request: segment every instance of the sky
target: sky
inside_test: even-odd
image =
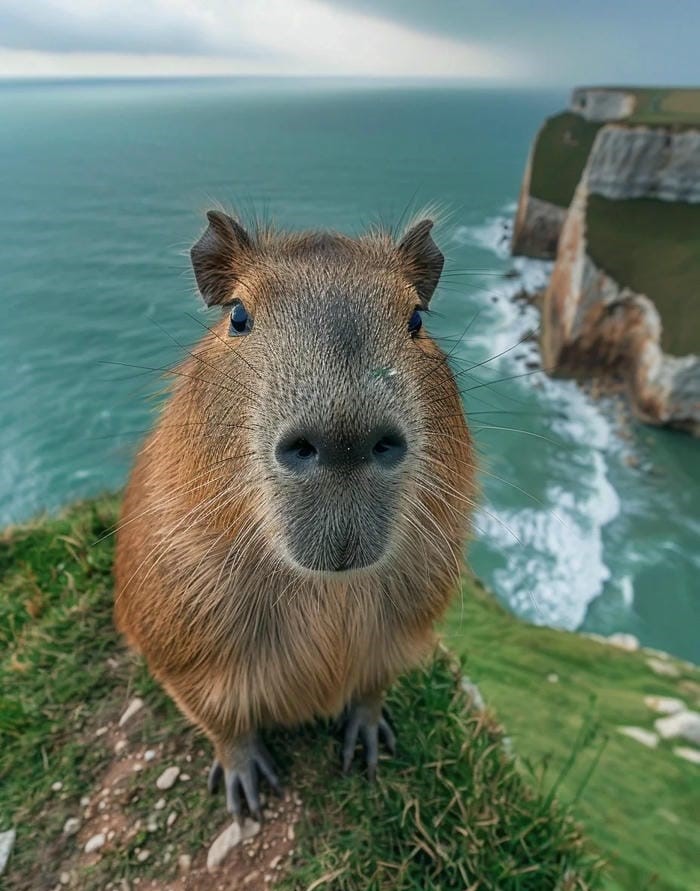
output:
[[[490,84],[568,86],[578,83],[695,84],[700,83],[700,55],[696,47],[700,29],[700,0],[451,0],[0,0],[0,77],[254,75],[455,78]]]

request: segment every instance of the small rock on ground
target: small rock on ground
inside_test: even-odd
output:
[[[620,733],[636,741],[649,748],[655,748],[658,746],[659,738],[656,733],[634,726],[621,726],[617,728]]]
[[[15,842],[16,832],[13,828],[7,831],[0,832],[0,876],[4,872]]]
[[[673,749],[674,754],[679,757],[692,763],[700,764],[700,750],[694,748],[683,746],[678,746]]]
[[[118,723],[121,728],[123,726],[142,709],[144,705],[144,701],[138,697],[134,697],[131,701],[121,716]]]
[[[207,869],[210,873],[215,870],[221,865],[232,849],[242,842],[256,835],[260,830],[260,824],[247,817],[242,826],[235,821],[219,834],[210,847],[207,856]]]
[[[659,714],[670,715],[686,709],[685,703],[680,698],[667,697],[650,695],[644,697],[645,705],[651,710]]]
[[[660,718],[655,721],[655,727],[660,736],[665,739],[669,739],[682,738],[690,742],[700,746],[700,713],[692,711],[684,710],[668,716],[664,718]]]
[[[180,768],[177,766],[170,766],[163,771],[156,781],[156,785],[158,789],[164,791],[170,789],[174,784],[180,773]]]
[[[648,667],[656,674],[662,676],[675,678],[680,676],[680,670],[671,662],[654,657],[649,657],[646,661]]]
[[[81,823],[79,818],[74,817],[70,817],[65,821],[63,829],[63,834],[67,836],[71,836],[77,833],[80,827]]]
[[[92,836],[85,844],[84,850],[87,854],[95,852],[104,846],[106,839],[105,833],[99,833]]]
[[[186,874],[190,871],[191,867],[192,859],[190,855],[186,854],[183,854],[178,857],[178,866],[181,873]]]
[[[636,636],[628,633],[617,632],[610,635],[607,639],[608,643],[621,649],[632,652],[639,650],[640,646],[640,642]]]

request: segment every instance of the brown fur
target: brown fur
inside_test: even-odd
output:
[[[223,764],[234,739],[259,727],[273,724],[292,725],[320,715],[334,715],[351,700],[378,693],[431,648],[434,622],[442,615],[457,584],[474,489],[474,457],[457,389],[442,352],[426,334],[411,341],[404,325],[416,305],[425,305],[424,283],[431,280],[430,254],[422,266],[419,245],[407,244],[403,253],[385,233],[355,239],[325,234],[279,235],[265,233],[239,240],[239,251],[222,256],[226,277],[211,302],[224,302],[234,292],[255,315],[255,328],[248,337],[227,338],[227,318],[218,321],[174,374],[173,392],[156,427],[140,451],[125,496],[117,542],[115,612],[117,625],[186,715],[209,735]],[[287,333],[266,347],[265,332],[278,325],[280,293],[326,292],[340,280],[342,292],[381,292],[382,326],[399,333],[382,348],[399,373],[394,391],[380,384],[386,399],[403,400],[401,411],[415,420],[415,433],[386,557],[366,569],[337,573],[305,572],[287,559],[282,543],[277,491],[268,473],[271,400],[285,378],[300,373],[287,366],[284,350],[297,339]],[[341,400],[335,413],[350,410]]]

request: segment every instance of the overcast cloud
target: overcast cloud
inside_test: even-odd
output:
[[[0,0],[0,76],[199,74],[255,74],[453,77],[495,82],[565,85],[575,82],[655,82],[694,83],[700,79],[696,36],[700,31],[700,3],[695,0],[607,0],[589,0],[584,4],[559,0],[345,0]]]

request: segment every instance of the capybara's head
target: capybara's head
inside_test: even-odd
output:
[[[190,251],[197,284],[206,303],[227,308],[199,360],[218,371],[219,393],[203,407],[202,435],[209,437],[212,463],[228,438],[235,439],[238,459],[227,465],[227,490],[255,491],[256,531],[287,566],[311,573],[351,573],[407,561],[409,549],[414,560],[431,540],[457,541],[466,524],[473,471],[459,396],[443,355],[421,325],[442,270],[443,256],[431,237],[432,221],[423,219],[397,239],[378,231],[355,239],[336,233],[277,234],[263,229],[251,234],[229,215],[212,210],[207,230]],[[197,376],[211,377],[201,365]]]

